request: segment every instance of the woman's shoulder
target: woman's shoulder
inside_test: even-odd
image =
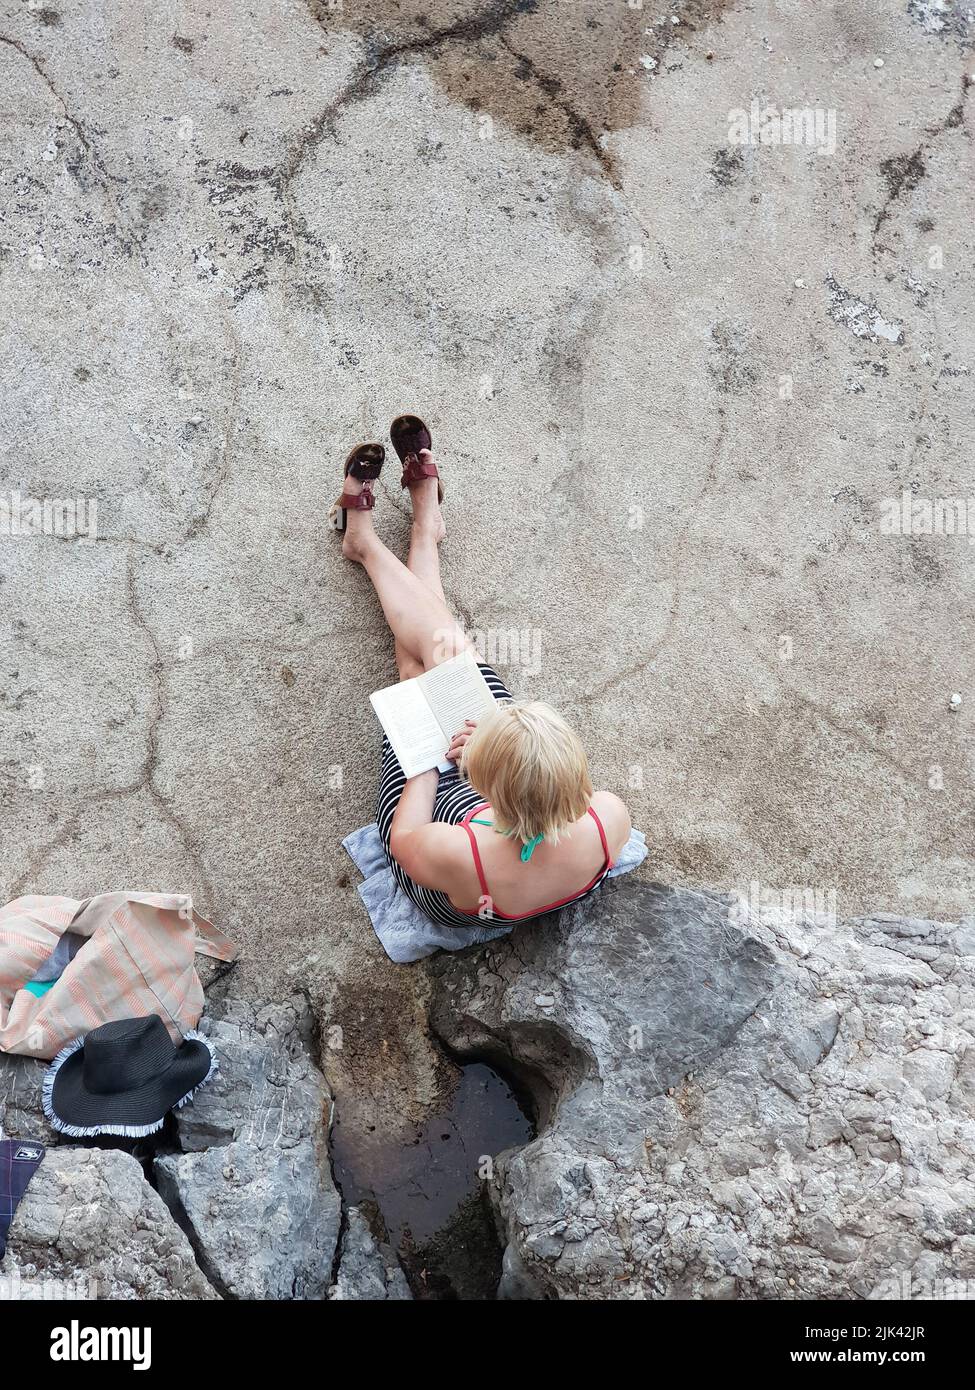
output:
[[[423,887],[451,892],[458,873],[462,875],[464,867],[471,854],[470,845],[466,832],[461,826],[440,822],[431,822],[415,829],[397,841],[395,836],[391,837],[390,848],[394,858],[408,875]]]
[[[609,791],[595,790],[592,799],[592,807],[602,823],[614,860],[630,836],[631,820],[626,804],[615,794]]]

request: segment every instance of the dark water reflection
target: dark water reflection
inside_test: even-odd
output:
[[[410,1135],[387,1136],[375,1130],[363,1134],[343,1126],[340,1113],[333,1123],[331,1138],[333,1170],[346,1204],[375,1205],[418,1297],[492,1298],[500,1275],[501,1252],[486,1194],[485,1172],[494,1156],[506,1149],[524,1145],[533,1135],[532,1126],[505,1080],[485,1064],[475,1063],[461,1068],[457,1086],[446,1108],[430,1117]]]

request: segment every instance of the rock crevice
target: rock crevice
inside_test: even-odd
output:
[[[99,1140],[95,1148],[64,1142],[45,1121],[39,1097],[44,1064],[11,1057],[0,1068],[0,1117],[10,1132],[43,1139],[49,1150],[17,1212],[11,1235],[12,1258],[3,1271],[26,1295],[52,1282],[72,1296],[108,1298],[347,1299],[411,1296],[394,1254],[373,1236],[362,1213],[354,1207],[343,1220],[341,1197],[332,1178],[327,1139],[332,1096],[310,1055],[311,1019],[306,1000],[262,1007],[236,1001],[222,1003],[219,1016],[202,1021],[220,1061],[217,1076],[150,1141]]]

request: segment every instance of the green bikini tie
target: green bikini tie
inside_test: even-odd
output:
[[[520,853],[521,862],[528,863],[536,847],[544,838],[544,833],[534,837],[528,842],[524,843]],[[488,826],[493,826],[493,822],[488,821],[476,818],[472,818],[470,823]]]

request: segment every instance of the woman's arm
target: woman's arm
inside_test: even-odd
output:
[[[439,773],[434,769],[407,780],[392,822],[390,840],[390,852],[402,869],[417,883],[428,888],[448,891],[449,867],[455,858],[458,847],[457,827],[431,821],[439,777]]]
[[[397,860],[396,842],[416,829],[431,823],[439,777],[439,773],[435,768],[407,780],[392,821],[391,832],[391,849]]]
[[[603,791],[595,791],[593,799],[594,806],[603,823],[612,858],[614,863],[628,840],[631,828],[631,819],[625,803],[614,793]]]

